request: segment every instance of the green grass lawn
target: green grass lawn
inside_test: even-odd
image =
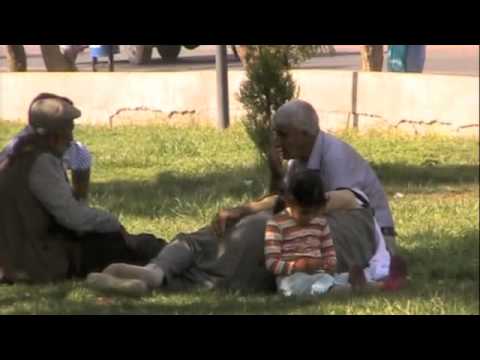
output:
[[[139,299],[97,293],[88,289],[79,281],[44,286],[0,285],[0,314],[92,314],[103,313],[194,314],[479,314],[479,143],[474,140],[440,137],[416,137],[376,133],[360,136],[351,133],[338,135],[350,143],[371,162],[385,186],[397,225],[399,252],[408,260],[411,276],[410,287],[395,294],[365,294],[328,296],[320,298],[288,299],[275,295],[227,293],[219,291],[200,291],[185,293],[159,291]],[[93,205],[107,209],[118,215],[130,232],[148,232],[169,239],[179,232],[193,231],[209,222],[219,208],[231,206],[263,195],[268,172],[257,164],[255,149],[240,125],[223,132],[207,127],[185,127],[177,128],[166,126],[103,128],[78,126],[76,138],[87,145],[95,157],[90,200]],[[0,121],[0,147],[22,127]]]

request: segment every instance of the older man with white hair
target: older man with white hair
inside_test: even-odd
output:
[[[370,205],[375,211],[375,217],[387,242],[387,246],[390,252],[394,253],[395,241],[394,223],[384,190],[377,176],[369,164],[353,147],[337,138],[320,130],[318,116],[311,104],[302,100],[293,100],[281,106],[273,117],[274,145],[269,158],[274,178],[278,181],[288,181],[288,176],[290,172],[307,168],[318,170],[326,191],[349,189],[357,189],[357,196],[367,197]],[[218,222],[219,232],[223,229],[228,221],[234,221],[246,215],[250,215],[271,205],[271,201],[264,200],[262,204],[254,203],[233,209],[220,211]],[[334,192],[332,199],[337,205],[342,201],[344,192]],[[289,160],[286,173],[282,168],[282,159]]]

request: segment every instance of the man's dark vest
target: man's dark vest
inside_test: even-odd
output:
[[[73,258],[77,258],[79,249],[78,243],[69,240],[64,232],[60,231],[58,226],[32,193],[29,187],[29,175],[36,158],[40,155],[40,151],[27,151],[18,156],[13,163],[8,166],[0,167],[0,267],[6,279],[10,281],[47,282],[65,279],[72,271]]]

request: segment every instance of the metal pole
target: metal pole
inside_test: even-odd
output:
[[[229,114],[228,91],[228,87],[227,52],[226,45],[216,45],[216,63],[217,85],[218,118],[217,123],[218,128],[225,129],[229,126]]]
[[[109,71],[112,72],[114,71],[114,56],[113,49],[114,45],[109,45]]]

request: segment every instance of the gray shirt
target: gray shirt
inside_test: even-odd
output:
[[[43,153],[38,156],[33,165],[29,177],[29,183],[30,189],[34,195],[59,224],[71,230],[78,232],[98,232],[102,233],[119,231],[121,226],[116,217],[109,213],[101,210],[92,208],[83,203],[76,200],[73,195],[71,187],[67,180],[61,159],[49,153]]]
[[[358,154],[353,147],[329,134],[320,131],[318,135],[308,162],[306,165],[294,160],[289,161],[289,173],[295,169],[300,167],[318,170],[326,191],[331,191],[341,187],[359,189],[367,195],[371,206],[375,212],[375,217],[380,227],[394,227],[394,223],[385,193],[383,187],[375,173],[367,161]]]

